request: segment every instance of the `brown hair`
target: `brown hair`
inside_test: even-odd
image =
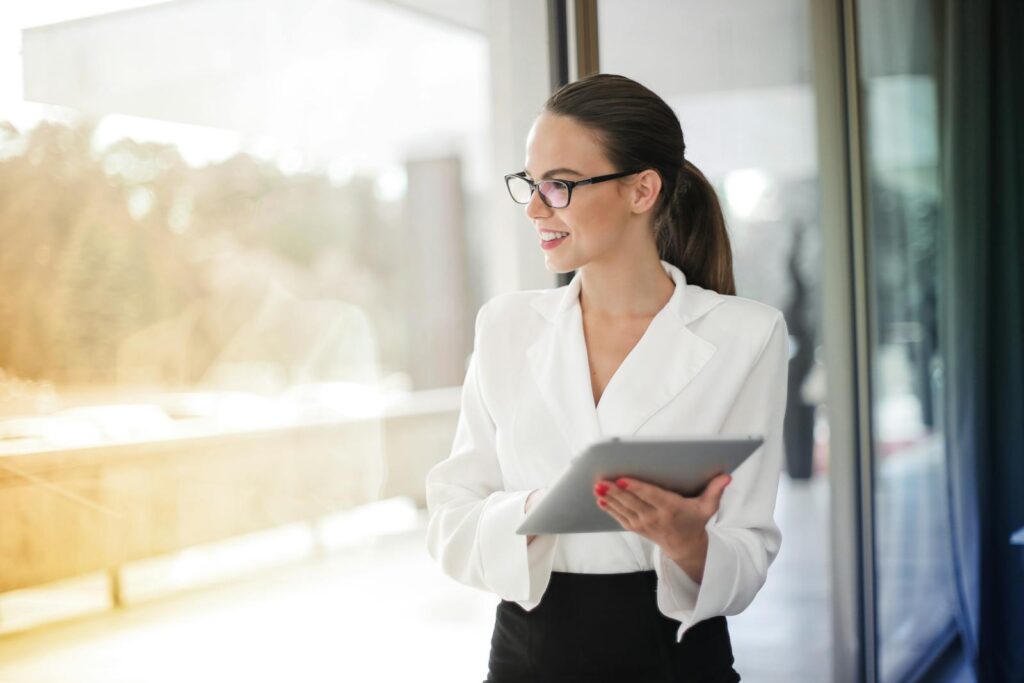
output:
[[[680,123],[675,113],[663,99],[640,83],[621,75],[595,74],[561,87],[544,104],[542,111],[573,118],[579,124],[593,131],[611,163],[619,170],[638,168],[656,170],[662,179],[662,190],[654,211],[654,231],[660,258],[677,266],[686,274],[687,282],[725,294],[735,294],[731,248],[723,214],[716,192],[702,172],[688,160],[684,159],[685,144]]]

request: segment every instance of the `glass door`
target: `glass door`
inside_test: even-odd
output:
[[[875,584],[875,617],[878,681],[905,681],[949,641],[954,631],[955,589],[947,510],[948,485],[943,420],[943,364],[939,346],[939,303],[943,295],[941,278],[939,150],[934,2],[862,0],[856,3],[857,61],[862,130],[864,235],[866,244],[872,439],[873,545]]]

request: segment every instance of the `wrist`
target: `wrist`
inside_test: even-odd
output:
[[[703,578],[703,571],[706,561],[709,543],[709,539],[706,529],[702,529],[697,537],[684,542],[665,554],[686,573],[695,583],[700,584]]]

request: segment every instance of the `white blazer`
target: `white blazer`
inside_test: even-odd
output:
[[[660,612],[681,622],[678,641],[691,625],[716,615],[737,615],[752,602],[779,550],[782,537],[773,517],[783,457],[782,427],[786,403],[789,351],[787,326],[779,309],[746,298],[724,295],[687,283],[682,270],[662,259],[661,264],[676,284],[673,294],[611,378],[595,408],[581,316],[579,271],[565,287],[504,293],[487,301],[476,314],[474,345],[462,389],[461,410],[450,455],[430,469],[425,481],[428,512],[426,548],[445,574],[463,584],[493,593],[530,610],[540,603],[552,571],[612,573],[655,569],[658,578],[657,601]],[[763,433],[766,442],[736,470],[707,526],[709,545],[702,583],[697,584],[654,543],[634,532],[540,535],[531,543],[514,531],[525,517],[524,502],[532,490],[551,486],[575,456],[593,442],[612,436],[645,435],[684,436]]]

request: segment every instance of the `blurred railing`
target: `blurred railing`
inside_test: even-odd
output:
[[[112,597],[118,603],[118,567],[122,564],[297,521],[315,521],[322,516],[383,498],[406,496],[425,506],[423,484],[428,468],[448,455],[457,421],[459,387],[412,393],[368,417],[324,420],[206,435],[0,455],[0,594],[94,571],[110,571]]]

